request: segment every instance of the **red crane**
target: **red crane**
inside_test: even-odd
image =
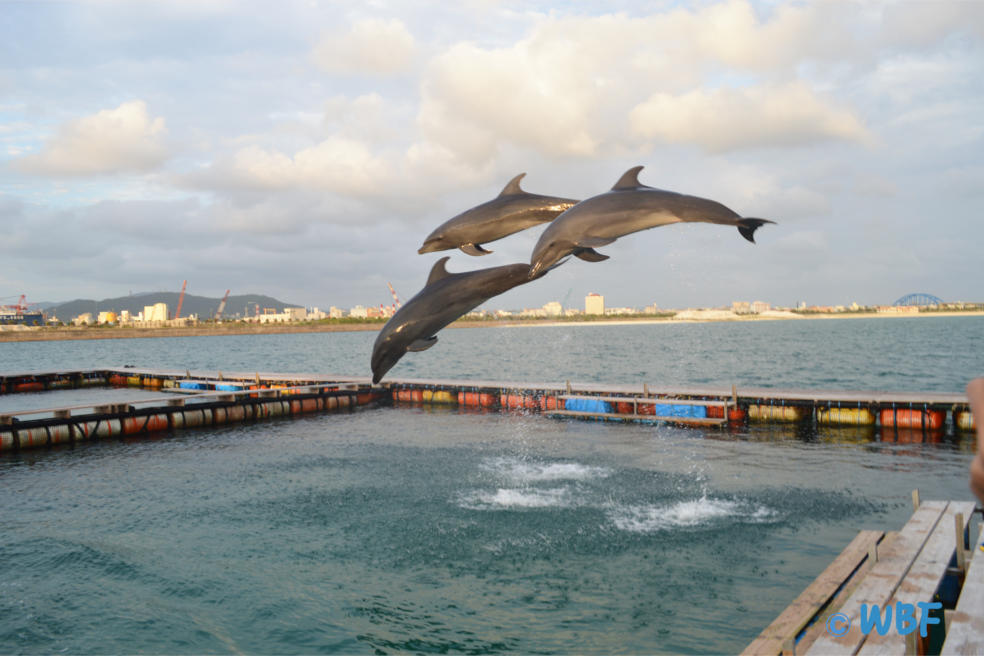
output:
[[[392,285],[388,282],[388,286],[393,298],[394,302],[394,310],[399,309],[401,304],[397,295]]]
[[[218,307],[217,311],[215,315],[215,320],[220,320],[230,293],[230,290],[226,290],[225,294]]]
[[[15,305],[4,305],[0,306],[5,309],[21,313],[27,312],[29,308],[29,304],[26,301],[26,294],[21,294],[18,301]],[[6,298],[13,298],[12,296]],[[0,299],[1,300],[7,300],[5,299]]]
[[[180,318],[183,301],[187,284],[187,279],[183,283],[182,289],[179,298],[177,308],[175,314],[175,320]]]

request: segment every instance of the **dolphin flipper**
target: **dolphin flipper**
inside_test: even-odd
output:
[[[478,256],[486,255],[492,253],[492,251],[487,250],[478,244],[469,243],[459,246],[461,251],[469,255]]]
[[[610,256],[604,255],[591,248],[581,248],[574,251],[573,255],[583,260],[590,262],[600,262],[609,259]]]
[[[741,235],[750,242],[755,243],[754,237],[754,233],[758,228],[767,223],[772,224],[776,222],[758,218],[743,218],[738,220],[738,229]]]
[[[416,340],[407,347],[407,350],[413,352],[418,352],[426,350],[432,347],[439,339],[435,336]]]

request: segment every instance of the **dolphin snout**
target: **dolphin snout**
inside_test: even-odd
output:
[[[424,254],[432,252],[436,252],[442,249],[439,240],[429,240],[424,243],[418,250],[418,254]]]

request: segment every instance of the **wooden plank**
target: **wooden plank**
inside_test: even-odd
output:
[[[883,608],[889,601],[943,515],[947,505],[946,501],[925,501],[915,512],[907,523],[891,542],[879,551],[878,560],[838,612],[846,615],[850,623],[850,629],[842,636],[834,636],[828,633],[820,636],[808,650],[807,654],[854,654],[866,639],[860,628],[860,611],[862,604],[876,604]]]
[[[944,576],[950,561],[954,555],[957,543],[954,519],[957,514],[962,515],[961,540],[974,508],[974,502],[959,502],[951,501],[911,567],[904,577],[895,593],[888,603],[893,607],[897,602],[914,606],[920,602],[928,603],[933,601],[933,596]],[[868,635],[859,653],[864,656],[891,655],[904,656],[906,652],[906,637],[901,635],[895,630],[889,630],[884,637],[875,632]],[[925,646],[917,649],[918,653],[925,653]],[[913,639],[919,636],[917,632]],[[917,618],[919,613],[917,606]]]
[[[870,550],[884,538],[884,531],[862,530],[819,576],[751,643],[742,652],[742,656],[776,656],[782,653],[785,644],[796,637],[818,614],[847,582],[858,573],[867,560]]]
[[[971,545],[973,556],[970,561],[962,590],[948,628],[946,638],[941,651],[941,656],[974,655],[984,654],[984,552],[979,547],[984,533]]]

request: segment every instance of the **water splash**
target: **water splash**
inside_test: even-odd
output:
[[[498,476],[520,484],[563,480],[582,481],[608,477],[612,474],[612,470],[605,467],[585,465],[580,463],[570,462],[545,463],[507,457],[488,459],[482,464],[482,468]]]
[[[780,520],[779,512],[764,505],[751,503],[746,501],[710,498],[705,494],[698,499],[665,504],[630,505],[614,506],[608,509],[608,517],[616,527],[622,530],[634,533],[651,533],[675,529],[714,526],[725,524],[769,523]]]
[[[545,489],[532,488],[522,489],[507,489],[499,488],[493,492],[483,491],[475,491],[463,494],[459,498],[458,505],[463,508],[474,510],[518,510],[548,508],[567,508],[579,505],[566,487]]]

